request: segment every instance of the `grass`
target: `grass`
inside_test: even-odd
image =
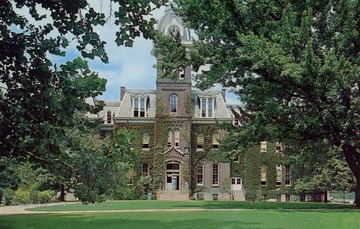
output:
[[[248,202],[226,201],[111,201],[102,203],[84,205],[80,203],[71,203],[33,208],[28,210],[35,211],[90,211],[113,210],[137,210],[146,209],[144,210],[153,209],[355,209],[354,205],[335,204],[313,203],[303,203],[299,202],[293,203],[267,202],[256,202],[253,206]]]
[[[251,206],[248,202],[232,202],[184,201],[180,202],[158,201],[121,201],[85,206],[78,204],[37,208],[36,210],[63,211],[95,210],[100,211],[95,213],[67,213],[55,214],[51,213],[45,214],[23,215],[14,215],[0,216],[0,229],[37,228],[41,229],[50,228],[109,228],[153,228],[160,229],[164,228],[181,229],[188,228],[195,229],[200,228],[213,229],[250,228],[248,229],[261,228],[269,228],[318,229],[316,228],[338,229],[347,228],[345,229],[360,228],[360,211],[355,209],[350,205],[321,204],[307,203],[278,203],[258,202]],[[137,210],[142,209],[158,209],[150,212],[101,212],[101,210],[124,210],[127,209]],[[168,211],[164,209],[181,209],[178,211]]]

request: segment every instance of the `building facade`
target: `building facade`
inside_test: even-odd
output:
[[[97,115],[104,120],[99,130],[104,133],[121,128],[136,132],[136,147],[141,152],[133,173],[129,180],[136,182],[146,176],[150,181],[149,191],[156,194],[156,198],[162,200],[186,200],[190,198],[209,200],[245,200],[245,197],[251,198],[263,189],[261,196],[266,196],[267,192],[264,187],[272,191],[270,197],[280,201],[291,200],[286,188],[291,185],[290,178],[290,169],[284,164],[281,150],[274,148],[274,152],[268,150],[266,142],[255,148],[255,154],[252,150],[242,158],[228,159],[222,158],[219,150],[221,142],[226,136],[227,132],[222,128],[224,124],[238,125],[226,101],[225,90],[207,90],[203,91],[192,88],[191,67],[187,67],[179,72],[177,79],[161,78],[159,69],[155,90],[121,88],[119,101],[105,101],[106,107]],[[158,30],[166,35],[175,31],[180,33],[182,41],[185,45],[191,45],[191,37],[190,30],[183,26],[181,19],[175,15],[173,11],[168,10],[158,24]],[[277,159],[271,162],[261,160],[268,151]],[[244,183],[250,189],[247,194],[244,189]]]

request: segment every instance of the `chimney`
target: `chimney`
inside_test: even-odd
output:
[[[224,87],[222,90],[222,94],[225,104],[226,102],[226,90]]]
[[[121,86],[120,91],[120,101],[122,101],[125,93],[126,88],[123,86]]]

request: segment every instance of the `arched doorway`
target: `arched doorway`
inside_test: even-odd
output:
[[[166,164],[166,177],[165,190],[179,190],[180,188],[180,163],[176,162],[170,162]]]

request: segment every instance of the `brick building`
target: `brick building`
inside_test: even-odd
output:
[[[290,180],[289,171],[285,169],[283,160],[275,146],[273,151],[269,150],[270,157],[277,158],[274,162],[260,162],[264,152],[264,143],[255,149],[255,153],[249,153],[249,166],[252,157],[257,154],[258,159],[254,159],[253,167],[246,167],[245,158],[223,159],[219,152],[221,141],[227,136],[222,124],[236,124],[234,117],[226,101],[225,90],[207,90],[203,91],[192,88],[191,70],[189,66],[179,73],[177,79],[161,78],[159,69],[156,84],[156,89],[129,89],[121,87],[119,101],[107,101],[103,111],[97,115],[105,121],[100,128],[103,133],[121,128],[136,132],[137,139],[136,143],[137,149],[141,152],[131,182],[136,182],[145,176],[151,180],[151,192],[155,193],[158,200],[188,200],[191,194],[195,198],[209,200],[245,200],[244,179],[248,178],[249,195],[269,186],[273,195],[280,201],[290,200],[285,187],[290,187],[290,181],[284,182],[285,176]],[[191,45],[191,37],[190,30],[183,26],[182,20],[169,9],[158,23],[158,30],[166,35],[175,31],[179,32],[185,45]],[[267,192],[261,192],[265,197]]]

